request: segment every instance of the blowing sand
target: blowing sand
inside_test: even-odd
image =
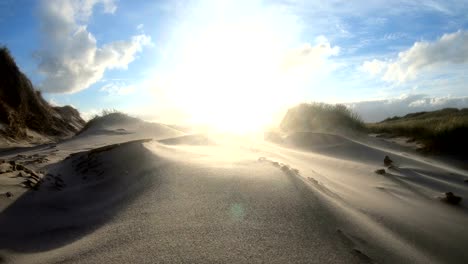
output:
[[[100,124],[77,136],[58,144],[3,151],[0,170],[0,263],[266,263],[468,263],[468,223],[468,172],[446,164],[420,157],[413,152],[402,152],[402,147],[376,144],[372,139],[357,141],[334,135],[310,133],[291,134],[283,145],[224,137],[185,134],[170,127],[133,120]],[[445,192],[452,192],[463,199],[457,206],[444,201]],[[389,156],[393,162],[391,166],[384,166],[384,156]],[[381,175],[374,172],[379,169],[386,170]]]

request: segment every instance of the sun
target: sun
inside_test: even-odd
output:
[[[160,85],[169,95],[169,99],[189,116],[188,123],[206,125],[222,131],[240,133],[259,131],[276,121],[278,111],[295,101],[288,89],[298,79],[284,68],[286,57],[290,52],[292,47],[297,47],[299,41],[291,19],[276,11],[258,7],[258,10],[253,8],[244,15],[224,13],[225,15],[210,19],[200,18],[209,22],[187,28],[181,27],[180,34],[170,45],[169,61],[164,61],[164,70],[158,72]],[[196,20],[192,20],[189,25],[196,24]]]
[[[279,48],[271,44],[277,41],[275,35],[255,27],[255,25],[240,25],[235,25],[210,28],[184,52],[184,63],[178,66],[175,76],[169,82],[172,86],[172,90],[177,92],[179,106],[190,114],[192,123],[206,124],[220,130],[232,132],[246,132],[260,130],[270,123],[273,114],[287,96],[279,89],[284,86],[284,77],[281,71],[281,61]]]

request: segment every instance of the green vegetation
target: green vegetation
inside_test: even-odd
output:
[[[448,108],[436,111],[428,112],[421,112],[408,114],[402,117],[397,116],[389,118],[377,123],[364,124],[360,117],[346,106],[338,104],[334,105],[319,103],[304,103],[289,109],[287,113],[280,124],[281,130],[285,132],[303,132],[307,131],[320,132],[333,132],[342,134],[352,131],[372,133],[385,134],[391,137],[407,137],[410,141],[415,141],[424,145],[423,151],[434,153],[446,153],[460,155],[467,155],[468,145],[468,109],[464,109]],[[270,132],[267,137],[273,137]]]
[[[441,110],[430,112],[426,112],[412,113],[402,117],[395,117],[389,118],[379,123],[367,124],[369,131],[375,133],[384,133],[393,136],[403,136],[424,144],[424,150],[431,152],[442,152],[456,154],[464,154],[468,148],[468,109],[463,109],[447,108]]]
[[[288,110],[280,125],[281,129],[286,132],[311,131],[342,132],[348,132],[349,130],[356,131],[365,131],[365,125],[359,116],[344,105],[340,104],[333,105],[321,103],[304,103],[292,108]]]

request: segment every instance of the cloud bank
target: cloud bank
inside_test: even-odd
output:
[[[92,33],[88,31],[86,24],[92,15],[94,6],[99,4],[103,7],[103,12],[111,14],[115,12],[117,8],[113,0],[49,0],[41,2],[40,13],[42,36],[43,41],[42,46],[35,55],[39,63],[38,70],[45,78],[39,85],[41,90],[52,93],[71,93],[83,90],[100,80],[108,69],[125,69],[134,60],[137,53],[142,51],[143,47],[151,43],[151,38],[144,34],[132,36],[130,40],[110,42],[99,47],[95,38]]]
[[[429,70],[437,70],[447,66],[464,64],[468,64],[468,31],[458,31],[454,33],[445,34],[437,40],[433,42],[427,42],[423,41],[414,43],[412,47],[405,51],[399,53],[396,59],[385,61],[379,60],[365,61],[362,65],[362,69],[372,75],[380,75],[384,81],[401,83],[410,80],[414,79],[424,71]]]
[[[352,109],[360,115],[366,122],[374,122],[381,121],[389,117],[398,116],[402,116],[411,113],[425,111],[432,111],[447,108],[468,108],[468,97],[452,97],[448,96],[444,97],[433,97],[421,94],[415,94],[411,95],[404,95],[399,98],[381,100],[367,101],[346,104]]]

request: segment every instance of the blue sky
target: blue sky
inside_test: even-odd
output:
[[[150,121],[241,125],[265,124],[277,120],[287,107],[299,102],[318,101],[333,103],[347,103],[368,120],[377,120],[392,115],[451,106],[468,107],[467,71],[468,65],[468,1],[402,0],[376,1],[223,0],[179,1],[71,0],[55,1],[1,0],[0,5],[0,42],[10,49],[20,67],[31,79],[36,87],[44,92],[47,99],[54,104],[73,104],[87,117],[104,109],[117,109]]]

